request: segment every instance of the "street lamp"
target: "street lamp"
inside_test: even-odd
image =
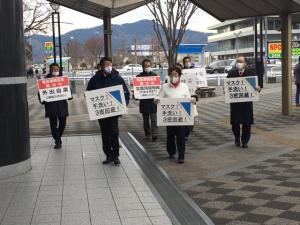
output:
[[[60,47],[59,48],[59,54],[60,64],[59,62],[60,68],[60,75],[62,75],[62,70],[63,72],[62,65],[62,48],[61,39],[60,22],[60,15],[58,10],[59,10],[60,5],[56,3],[52,2],[49,3],[53,11],[52,14],[52,21],[53,39],[53,52],[54,60],[55,64],[57,62],[56,57],[56,47]],[[58,46],[56,44],[56,39],[55,24],[57,24],[58,32]],[[56,22],[55,20],[55,15],[57,20]]]

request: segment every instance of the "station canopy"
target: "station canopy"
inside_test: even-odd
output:
[[[203,10],[210,14],[221,21],[236,19],[274,15],[279,15],[283,13],[295,13],[300,12],[300,0],[189,0]],[[146,4],[152,0],[146,0],[48,0],[49,2],[53,2],[80,12],[102,19],[105,12],[109,12],[112,17],[117,16],[135,9]]]

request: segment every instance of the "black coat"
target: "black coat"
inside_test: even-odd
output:
[[[139,100],[139,109],[140,113],[156,113],[157,111],[157,106],[154,102],[154,99],[141,99],[143,100]],[[143,72],[136,76],[139,77],[154,76],[158,76],[158,75],[152,72],[148,73]]]
[[[41,102],[45,107],[45,117],[65,117],[69,116],[68,105],[68,104],[67,100],[60,100],[62,101],[46,102]],[[48,78],[49,78],[54,77],[49,74],[45,77]],[[38,95],[39,99],[40,101],[40,95]]]
[[[86,90],[89,91],[104,88],[120,85],[122,85],[123,86],[126,103],[128,106],[130,98],[130,93],[124,80],[119,74],[118,71],[117,71],[113,69],[110,75],[104,76],[104,72],[101,70],[97,71],[95,75],[91,78],[89,82]]]
[[[230,106],[230,118],[231,124],[237,125],[238,124],[244,124],[249,125],[254,123],[253,112],[253,103],[251,102],[243,102],[241,103],[231,103]],[[237,69],[233,69],[229,71],[227,78],[229,78],[240,77],[239,72]],[[254,76],[254,72],[252,70],[246,69],[244,72],[243,76]]]

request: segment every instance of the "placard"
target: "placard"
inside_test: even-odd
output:
[[[99,89],[91,91],[86,91],[85,94],[86,102],[89,114],[90,120],[95,120],[100,119],[127,114],[126,99],[125,101],[124,91],[122,85],[116,85],[118,86],[114,86],[106,88]]]
[[[182,77],[183,80],[185,76],[189,77],[190,80],[190,77],[194,77],[196,78],[192,81],[195,83],[187,83],[188,86],[191,85],[191,89],[195,88],[196,85],[196,88],[207,87],[208,87],[207,78],[207,76],[205,68],[193,68],[191,69],[183,69],[182,71],[183,74]]]
[[[159,103],[157,107],[157,125],[160,126],[189,126],[194,125],[194,115],[193,104],[191,103],[191,99],[181,98],[183,99],[162,98]]]
[[[161,86],[160,83],[160,77],[158,76],[147,76],[143,77],[137,77],[133,78],[133,82],[134,96],[136,99],[152,99],[158,95]]]
[[[225,103],[250,102],[259,101],[259,93],[256,89],[257,86],[258,88],[258,81],[257,76],[251,76],[249,77],[244,77],[228,78],[224,80],[225,99]]]
[[[55,77],[44,79],[37,80],[37,84],[40,96],[41,102],[50,102],[64,100],[70,99],[72,96],[70,88],[70,85],[69,78],[65,76],[58,76],[60,77]]]

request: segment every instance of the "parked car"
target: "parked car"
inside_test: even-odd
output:
[[[143,65],[137,64],[129,64],[125,66],[121,69],[123,70],[130,71],[138,72],[142,72],[143,71],[142,66]]]
[[[246,57],[248,68],[253,69],[255,69],[255,58],[253,57]],[[236,67],[236,59],[233,59],[230,65],[231,66],[226,67],[225,69],[225,73],[227,73],[232,69]]]
[[[224,73],[225,71],[225,67],[229,65],[228,64],[227,60],[217,60],[219,61],[215,61],[210,64],[205,68],[207,73],[212,74]]]

